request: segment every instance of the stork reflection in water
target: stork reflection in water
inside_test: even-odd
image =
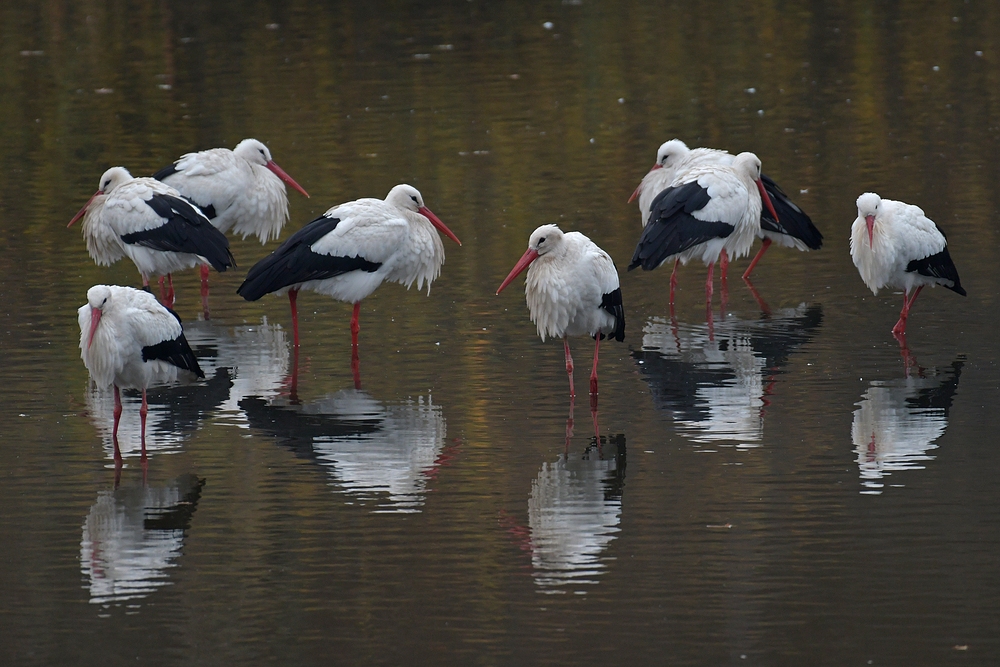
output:
[[[575,586],[597,584],[608,560],[604,553],[620,531],[623,492],[626,467],[626,440],[623,434],[602,438],[596,435],[582,452],[572,453],[569,440],[573,435],[568,425],[566,448],[554,462],[545,462],[532,482],[527,509],[527,526],[520,524],[512,513],[501,512],[500,519],[501,526],[531,559],[532,576],[540,592],[554,594],[567,593]],[[577,589],[571,592],[580,593],[585,591]]]
[[[242,399],[239,404],[251,428],[273,438],[276,443],[288,448],[297,456],[313,460],[327,472],[336,486],[354,502],[374,505],[375,512],[418,512],[423,504],[429,481],[457,455],[457,443],[446,443],[446,423],[440,406],[434,404],[430,396],[398,402],[383,402],[360,390],[343,390],[312,402],[295,404],[282,396],[271,401],[252,396]]]
[[[937,448],[936,441],[944,434],[964,363],[964,357],[960,357],[941,373],[935,370],[922,370],[920,375],[912,374],[901,380],[883,381],[872,381],[857,405],[852,426],[852,437],[863,487],[862,493],[880,494],[884,486],[883,478],[897,471],[921,469],[934,457],[928,453]]]
[[[91,603],[106,606],[129,602],[131,607],[135,602],[170,584],[169,569],[177,567],[185,536],[198,503],[205,480],[192,475],[183,475],[162,486],[135,485],[101,492],[83,524],[80,548],[80,565]]]
[[[713,333],[710,325],[678,325],[676,320],[651,319],[644,328],[643,347],[633,355],[645,380],[649,383],[654,406],[671,414],[680,433],[699,444],[734,442],[740,447],[757,447],[762,442],[764,417],[771,400],[778,378],[792,353],[815,335],[822,323],[822,306],[802,304],[796,308],[775,311],[772,315],[749,320],[730,317]]]

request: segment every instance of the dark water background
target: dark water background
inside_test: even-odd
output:
[[[997,499],[997,234],[1000,116],[1000,6],[982,2],[544,3],[74,2],[52,0],[0,6],[0,508],[0,663],[13,665],[440,664],[908,665],[995,664],[1000,660],[1000,510]],[[111,397],[91,389],[79,355],[76,310],[95,283],[138,284],[134,266],[95,267],[70,219],[112,164],[146,175],[188,150],[234,145],[248,135],[259,138],[313,197],[290,196],[291,220],[282,238],[330,206],[409,182],[460,237],[429,297],[388,284],[362,304],[361,393],[351,382],[347,305],[304,293],[297,396],[290,396],[292,360],[287,302],[275,297],[248,304],[234,294],[245,270],[274,247],[234,240],[239,270],[212,278],[212,320],[201,321],[195,272],[177,276],[178,307],[208,377],[198,386],[151,391],[148,476],[138,466],[138,396],[127,395],[121,438],[127,462],[116,487],[110,444]],[[707,330],[700,266],[682,271],[676,322],[668,317],[665,271],[623,274],[627,341],[603,346],[597,438],[586,396],[571,411],[559,342],[538,340],[517,284],[499,297],[492,295],[538,225],[552,222],[587,233],[625,267],[639,233],[639,211],[625,201],[664,141],[675,136],[695,145],[754,151],[827,237],[819,253],[772,249],[753,277],[772,314],[763,315],[734,271],[727,314]],[[945,229],[968,296],[925,290],[910,320],[909,344],[918,366],[907,376],[891,333],[902,297],[866,290],[849,259],[848,237],[857,195],[866,190],[918,204]],[[585,387],[589,344],[576,340],[578,388]]]

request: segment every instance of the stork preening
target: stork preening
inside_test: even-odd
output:
[[[143,286],[148,289],[150,276],[160,275],[161,295],[168,307],[172,306],[174,298],[171,273],[207,262],[220,273],[235,265],[226,237],[211,225],[207,217],[173,188],[151,178],[133,178],[124,167],[113,167],[102,174],[97,191],[71,220],[68,227],[83,217],[83,231],[89,254],[99,266],[109,265],[128,255],[141,274]],[[163,276],[168,280],[169,291],[163,291]]]
[[[429,295],[431,282],[438,277],[445,259],[444,245],[435,230],[439,230],[460,245],[458,237],[426,207],[420,192],[410,185],[400,184],[393,188],[384,199],[365,198],[335,206],[288,238],[279,248],[253,266],[237,292],[248,301],[254,301],[269,293],[288,294],[292,313],[294,346],[299,347],[296,296],[301,289],[314,291],[354,305],[351,324],[352,348],[356,356],[359,327],[360,301],[370,295],[385,279],[409,287],[416,281],[419,291],[426,281]]]
[[[803,252],[822,247],[822,235],[809,218],[786,194],[776,183],[765,174],[761,174],[760,180],[772,203],[775,215],[766,207],[761,211],[760,226],[757,236],[762,239],[762,245],[744,273],[743,278],[747,280],[758,262],[773,242],[783,247],[793,247]],[[653,200],[661,192],[685,177],[687,171],[702,165],[731,165],[735,157],[726,151],[708,148],[689,148],[682,140],[674,139],[662,144],[658,149],[656,162],[630,197],[629,203],[638,197],[643,227],[647,225]],[[723,263],[723,279],[727,268]]]
[[[531,235],[527,249],[497,290],[497,295],[527,268],[525,295],[531,318],[543,342],[547,337],[563,338],[567,373],[569,378],[571,398],[576,396],[573,378],[573,363],[567,336],[584,335],[595,337],[595,346],[592,371],[590,378],[590,393],[595,396],[599,393],[597,375],[599,342],[606,337],[624,341],[625,319],[618,273],[611,257],[587,237],[579,232],[562,232],[558,226],[550,224],[538,227]]]
[[[905,331],[910,309],[923,287],[941,285],[965,297],[957,270],[948,250],[946,237],[934,222],[917,206],[882,198],[871,192],[862,194],[857,200],[858,218],[852,223],[850,250],[853,261],[866,285],[876,294],[880,288],[886,287],[904,290],[903,308],[892,332],[905,347]]]
[[[122,409],[120,389],[133,388],[142,390],[141,423],[142,461],[146,461],[145,430],[148,409],[146,391],[149,386],[204,375],[184,335],[179,317],[160,303],[148,292],[127,287],[104,285],[96,285],[87,290],[88,303],[78,309],[81,357],[94,382],[101,388],[113,386],[115,399],[113,437],[116,463],[120,463],[122,456],[116,439]]]
[[[289,216],[285,183],[308,198],[308,194],[297,182],[275,163],[267,146],[255,139],[248,138],[240,142],[233,150],[218,148],[185,154],[169,166],[155,173],[154,178],[174,188],[200,208],[218,230],[225,233],[231,230],[245,238],[255,234],[262,244],[278,237]],[[207,296],[208,266],[203,264],[201,270],[203,296]]]
[[[762,207],[766,207],[773,217],[778,218],[761,179],[761,163],[755,154],[746,152],[735,156],[730,165],[714,163],[696,165],[679,176],[676,182],[655,196],[650,205],[650,214],[628,269],[639,267],[651,271],[670,259],[675,261],[670,283],[670,305],[674,302],[677,265],[699,257],[708,267],[706,286],[706,301],[711,304],[714,265],[722,256],[736,259],[748,254],[760,227]]]

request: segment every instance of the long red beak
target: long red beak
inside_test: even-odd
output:
[[[89,207],[95,198],[100,195],[103,194],[103,190],[98,190],[78,212],[71,220],[67,226],[67,228],[71,227],[75,223],[84,216]]]
[[[636,199],[640,192],[641,188],[641,181],[640,183],[633,192],[628,201],[628,203],[632,203]],[[651,167],[650,172],[662,168],[662,164],[656,163]]]
[[[539,257],[538,252],[531,248],[528,248],[499,287],[496,293],[498,295],[504,289],[522,272],[534,261]]]
[[[91,313],[92,317],[87,347],[90,348],[94,336],[97,328],[102,316],[103,311],[98,308],[92,307]]]
[[[776,222],[780,220],[779,219],[772,202],[761,181],[757,179],[756,183],[761,195],[762,202],[764,203]]]
[[[308,198],[310,197],[308,193],[291,177],[272,160],[272,161],[267,162],[265,166],[278,176],[283,181]]]
[[[426,207],[420,207],[417,212],[424,216],[440,231],[461,246],[462,244],[456,235],[431,211]]]
[[[874,215],[869,215],[865,217],[866,221],[867,229],[869,237],[870,247],[873,245],[873,230],[875,219]]]

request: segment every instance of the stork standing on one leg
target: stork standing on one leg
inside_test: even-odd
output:
[[[173,188],[151,178],[133,178],[124,167],[113,167],[102,175],[97,191],[70,222],[69,227],[83,217],[83,232],[89,253],[98,265],[109,265],[128,255],[141,274],[144,287],[148,289],[150,276],[160,275],[162,297],[169,308],[173,303],[172,272],[207,263],[220,272],[236,265],[226,237],[211,225],[207,217]],[[169,292],[163,290],[163,276],[169,282]]]
[[[620,341],[624,340],[625,319],[618,273],[610,256],[579,231],[564,233],[554,224],[539,226],[530,236],[528,248],[497,290],[497,295],[522,272],[528,270],[525,286],[526,299],[531,319],[543,341],[548,337],[559,337],[563,339],[571,396],[575,396],[573,377],[573,364],[567,336],[586,334],[595,338],[595,347],[592,371],[590,378],[590,393],[596,397],[598,390],[597,372],[599,344],[606,336]]]
[[[233,150],[218,148],[185,154],[169,166],[155,173],[154,178],[174,188],[197,205],[210,220],[212,225],[225,234],[231,230],[245,238],[255,234],[262,244],[277,238],[288,217],[288,202],[285,183],[308,198],[308,194],[297,182],[275,163],[267,146],[255,139],[248,138],[240,142]],[[201,266],[202,292],[207,310],[208,276],[208,265]]]
[[[141,426],[142,460],[146,461],[145,428],[148,409],[146,391],[149,386],[178,380],[185,376],[205,377],[184,335],[180,319],[175,313],[162,305],[148,292],[120,286],[96,285],[87,290],[88,303],[78,309],[81,356],[93,380],[100,388],[113,385],[115,399],[113,437],[116,463],[120,463],[122,458],[117,439],[118,426],[122,410],[120,388],[142,389]]]
[[[850,250],[853,261],[866,285],[876,294],[881,287],[904,289],[904,303],[898,321],[891,331],[905,347],[906,325],[910,309],[923,287],[941,285],[961,295],[966,296],[956,268],[948,250],[946,237],[940,229],[919,207],[901,202],[882,198],[874,193],[863,193],[857,200],[858,216],[852,225]]]
[[[248,301],[254,301],[269,293],[288,293],[292,313],[294,346],[298,348],[297,293],[301,289],[311,290],[354,305],[351,327],[353,348],[356,353],[361,300],[369,296],[385,279],[409,286],[415,281],[420,290],[426,280],[429,294],[431,282],[438,277],[445,258],[444,246],[435,228],[461,245],[456,235],[425,206],[420,192],[410,185],[402,184],[394,187],[384,199],[364,198],[333,207],[290,237],[272,253],[253,266],[237,292]]]

